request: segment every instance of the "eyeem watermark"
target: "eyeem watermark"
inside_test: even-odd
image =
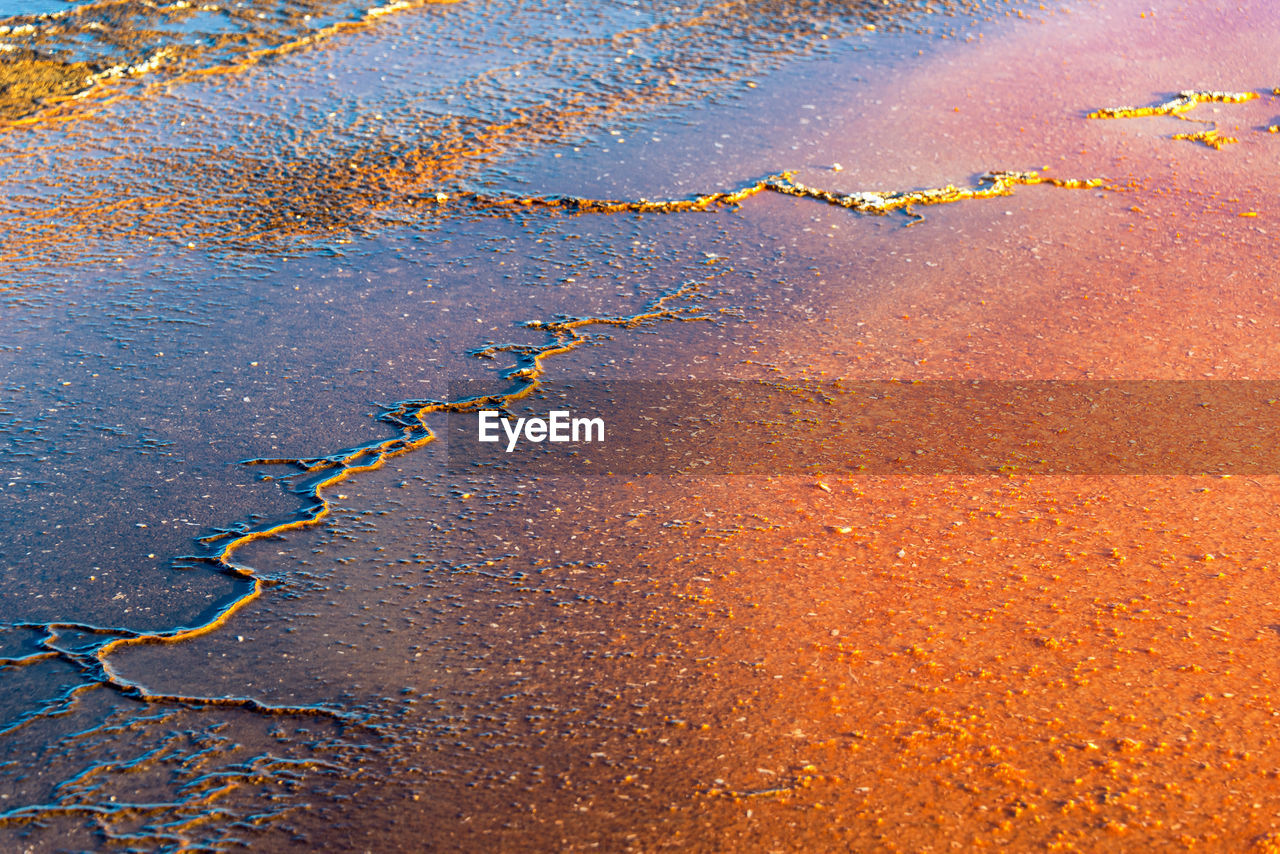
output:
[[[882,475],[1040,474],[1049,475],[1280,475],[1280,380],[978,380],[781,382],[777,381],[625,380],[549,382],[498,409],[449,412],[444,430],[450,469],[463,473],[486,467],[525,473],[622,474],[799,474],[843,472]],[[476,381],[450,386],[451,399],[474,399],[493,392],[491,383]]]
[[[514,419],[503,417],[498,410],[480,410],[478,421],[478,442],[496,443],[501,441],[499,426],[506,439],[506,453],[511,453],[522,439],[535,443],[546,441],[552,443],[603,443],[605,439],[605,425],[602,418],[573,417],[569,410],[552,410],[545,419],[540,417],[521,417]]]

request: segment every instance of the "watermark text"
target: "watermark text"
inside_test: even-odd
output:
[[[496,410],[480,410],[478,422],[478,442],[497,443],[502,441],[502,433],[506,438],[506,453],[511,453],[522,439],[536,444],[545,441],[553,443],[603,443],[605,439],[605,425],[602,418],[574,417],[569,410],[555,410],[548,413],[548,417],[520,417],[515,419],[504,417]]]

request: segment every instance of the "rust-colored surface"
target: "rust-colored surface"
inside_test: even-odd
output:
[[[195,69],[53,107],[3,131],[5,247],[0,551],[4,580],[0,833],[11,848],[439,850],[1275,850],[1280,836],[1276,477],[855,475],[826,471],[703,478],[449,469],[440,435],[445,413],[513,402],[541,382],[895,379],[1276,379],[1277,99],[1266,76],[1280,22],[1266,3],[1223,15],[1213,6],[983,6],[974,17],[922,17],[794,3],[752,9],[594,10],[591,40],[562,30],[550,7],[480,8],[464,3],[406,8],[266,56],[263,35],[228,42],[243,62],[227,75]],[[1192,117],[1214,123],[1195,147],[1173,139]],[[512,32],[546,47],[528,62],[510,56]],[[457,378],[492,388],[473,400],[448,397]],[[422,45],[456,47],[445,64]]]

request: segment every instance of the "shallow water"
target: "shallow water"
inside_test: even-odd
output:
[[[102,846],[303,848],[932,849],[993,843],[1099,851],[1189,845],[1236,851],[1275,833],[1273,698],[1273,478],[787,475],[707,478],[450,471],[444,445],[424,441],[444,415],[417,411],[464,381],[511,390],[566,317],[586,319],[573,346],[538,363],[546,380],[1274,379],[1271,237],[1279,105],[1264,74],[1278,21],[1261,3],[1224,17],[1209,3],[1166,8],[994,7],[975,19],[833,4],[589,9],[462,3],[403,10],[305,48],[239,61],[286,31],[234,44],[235,69],[185,77],[207,60],[100,87],[5,131],[0,164],[6,182],[0,555],[5,575],[3,834],[38,851]],[[731,190],[789,169],[795,182],[843,193],[975,186],[987,170],[1032,170],[1101,186],[1015,185],[1005,194],[877,215],[771,191],[703,211],[586,213],[513,199],[666,199]],[[1195,126],[1173,117],[1087,120],[1096,108],[1161,102],[1183,87],[1258,92],[1256,100],[1194,107],[1241,141],[1219,150],[1170,137]]]

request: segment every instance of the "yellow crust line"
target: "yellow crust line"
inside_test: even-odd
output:
[[[1176,140],[1198,142],[1217,151],[1229,144],[1235,144],[1241,142],[1237,137],[1221,136],[1215,128],[1192,133],[1174,134],[1172,138]]]
[[[746,199],[766,191],[821,201],[860,213],[884,214],[918,205],[931,205],[1011,195],[1015,186],[1045,184],[1065,188],[1094,188],[1104,186],[1103,179],[1063,179],[1046,177],[1035,171],[992,171],[983,176],[976,187],[963,188],[952,185],[937,188],[909,191],[867,191],[844,193],[810,187],[795,181],[790,171],[772,175],[734,191],[713,193],[682,200],[652,201],[645,199],[637,201],[603,200],[563,196],[498,197],[474,193],[463,193],[453,197],[443,192],[434,194],[435,201],[443,205],[454,198],[482,208],[505,208],[538,207],[565,209],[577,213],[659,213],[704,211],[713,207],[735,205]]]
[[[1205,90],[1183,90],[1175,98],[1155,106],[1103,108],[1089,113],[1087,117],[1093,119],[1110,119],[1165,115],[1179,116],[1201,103],[1217,102],[1222,103],[1241,103],[1257,99],[1259,95],[1255,92],[1232,92]]]
[[[101,666],[104,677],[112,685],[127,694],[148,701],[163,700],[192,701],[213,705],[223,704],[246,705],[244,698],[190,697],[160,695],[149,692],[140,684],[122,677],[107,661],[109,654],[122,647],[136,645],[177,643],[205,635],[225,625],[236,613],[261,596],[265,586],[262,578],[251,569],[231,561],[232,554],[249,543],[317,524],[331,513],[331,504],[321,494],[322,490],[340,483],[355,474],[380,468],[389,459],[432,441],[434,435],[428,430],[427,435],[411,441],[402,436],[388,439],[371,448],[363,448],[343,460],[344,466],[331,476],[320,481],[310,491],[320,502],[310,515],[278,524],[270,528],[243,534],[226,544],[214,558],[229,574],[252,580],[252,590],[233,601],[215,617],[202,625],[172,633],[158,633],[119,638],[98,648],[94,654]],[[286,713],[313,712],[309,707],[276,707],[260,704],[259,708]],[[373,461],[362,465],[346,464],[370,453],[374,454]]]

